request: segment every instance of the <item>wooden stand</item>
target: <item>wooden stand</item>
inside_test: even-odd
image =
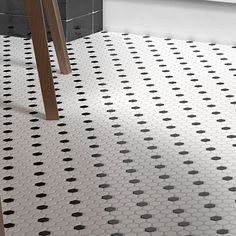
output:
[[[48,48],[48,43],[45,25],[45,22],[43,8],[43,2],[48,20],[51,31],[52,37],[54,43],[61,72],[65,74],[71,73],[71,69],[68,55],[66,47],[65,39],[58,5],[57,0],[37,0],[26,0],[26,7],[28,14],[34,49],[38,71],[40,83],[47,120],[58,120],[59,118],[56,99],[51,66]]]

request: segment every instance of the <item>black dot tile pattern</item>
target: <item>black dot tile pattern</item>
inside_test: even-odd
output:
[[[235,46],[153,37],[147,35],[141,36],[104,31],[66,44],[72,68],[71,75],[60,75],[53,45],[49,43],[50,53],[60,121],[45,121],[44,111],[31,40],[6,36],[0,36],[1,61],[0,66],[0,89],[2,94],[1,119],[1,137],[0,186],[6,234],[12,236],[52,235],[137,236],[199,236],[236,235],[236,173],[236,142],[235,98],[236,94],[235,78],[236,62]]]

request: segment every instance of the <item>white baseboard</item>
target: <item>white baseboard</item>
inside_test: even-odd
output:
[[[185,39],[226,44],[232,44],[236,45],[236,0],[225,0],[213,2],[212,1],[194,0],[104,0],[104,29],[117,32],[123,32],[150,35],[161,37],[170,37],[178,39]],[[222,1],[230,3],[223,3]]]

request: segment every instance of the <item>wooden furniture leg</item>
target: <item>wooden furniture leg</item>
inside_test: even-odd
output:
[[[66,74],[72,73],[71,72],[71,68],[67,51],[65,38],[63,30],[62,22],[61,20],[59,8],[57,0],[43,0],[43,3],[45,11],[49,25],[51,33],[52,39],[54,43],[55,48],[61,73]]]
[[[33,43],[36,60],[40,82],[43,99],[46,115],[46,120],[58,120],[59,118],[56,99],[54,86],[50,60],[48,48],[48,42],[46,33],[44,17],[43,13],[42,0],[26,0],[26,7],[28,14]]]
[[[1,203],[1,198],[0,200],[0,236],[5,236],[5,233],[3,221],[3,217]]]

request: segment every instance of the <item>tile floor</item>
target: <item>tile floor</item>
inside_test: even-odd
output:
[[[71,236],[78,235],[101,236],[214,236],[221,235],[236,236],[236,46],[226,46],[189,41],[105,32],[102,32],[67,44],[74,73],[68,76],[59,74],[54,50],[50,42],[51,57],[54,70],[54,78],[61,120],[57,121],[45,121],[43,107],[32,48],[31,40],[0,36],[0,45],[1,133],[0,192],[3,207],[6,232],[6,236],[32,236],[36,235]]]

